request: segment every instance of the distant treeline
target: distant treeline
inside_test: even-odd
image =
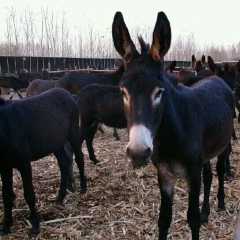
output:
[[[29,56],[60,57],[83,58],[117,58],[118,56],[114,48],[110,33],[108,38],[101,33],[94,32],[94,28],[89,27],[88,33],[83,36],[81,30],[75,31],[71,31],[65,15],[59,16],[45,8],[41,9],[40,14],[37,14],[31,10],[26,10],[23,14],[19,15],[16,9],[10,8],[5,22],[1,22],[1,24],[5,24],[6,28],[4,35],[0,42],[0,55],[5,56]],[[195,54],[198,58],[203,54],[212,56],[216,61],[229,60],[238,60],[240,57],[240,43],[227,46],[208,46],[201,49],[197,44],[193,34],[190,34],[185,37],[179,36],[172,44],[171,49],[165,59],[172,60],[183,60],[190,61],[192,54]],[[138,34],[142,33],[144,38],[148,41],[150,41],[151,37],[145,33],[150,31],[146,29],[136,29],[135,34],[135,41]]]

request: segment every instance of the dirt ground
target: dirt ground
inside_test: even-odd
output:
[[[112,136],[112,129],[105,128],[105,134],[97,133],[94,145],[97,157],[102,162],[96,166],[90,163],[85,146],[84,149],[87,175],[88,179],[88,191],[85,195],[78,192],[68,194],[63,207],[54,203],[59,184],[59,172],[55,158],[50,156],[32,164],[35,190],[37,198],[37,204],[41,219],[41,232],[36,239],[101,240],[139,240],[156,240],[158,232],[157,225],[158,211],[160,202],[160,198],[155,169],[150,165],[142,170],[134,171],[125,158],[125,148],[127,140],[127,134],[125,130],[119,130],[121,141],[116,141]],[[238,139],[233,145],[232,164],[235,176],[234,180],[225,184],[226,202],[226,211],[218,212],[217,207],[216,192],[218,187],[216,176],[214,176],[211,192],[211,212],[208,225],[201,226],[200,239],[220,239],[229,240],[233,238],[233,230],[240,207],[240,167],[239,159],[240,149]],[[176,191],[174,199],[174,212],[172,226],[170,230],[169,239],[191,239],[190,230],[186,221],[188,191],[186,181],[178,180],[176,187]],[[22,185],[19,173],[15,170],[14,177],[14,189],[17,195],[16,205],[13,212],[14,220],[14,225],[12,229],[12,234],[1,239],[29,239],[28,233],[31,225],[27,219],[29,212],[23,197]],[[0,195],[0,218],[2,218],[2,199]],[[78,187],[78,174],[75,167],[75,176]],[[240,137],[240,129],[236,129],[239,139]],[[215,170],[215,161],[212,165]],[[202,193],[199,199],[203,199]]]

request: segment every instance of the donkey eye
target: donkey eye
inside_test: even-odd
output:
[[[121,94],[123,98],[124,101],[127,102],[128,102],[129,95],[128,95],[127,91],[123,88],[121,88]]]
[[[157,98],[161,96],[162,92],[162,90],[160,88],[155,94],[154,98],[156,99]]]
[[[121,95],[124,97],[126,97],[126,94],[124,90],[122,88],[121,91]]]
[[[152,102],[155,107],[157,105],[160,104],[162,96],[162,94],[165,90],[164,88],[160,88],[158,87],[153,91],[152,96]]]
[[[154,92],[154,96],[153,96],[155,99],[160,98],[165,89],[163,88],[159,88]]]

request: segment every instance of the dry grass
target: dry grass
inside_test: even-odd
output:
[[[37,239],[49,239],[114,240],[132,239],[136,240],[140,239],[153,240],[157,239],[157,221],[160,198],[155,169],[151,166],[139,171],[133,171],[131,167],[125,158],[125,147],[127,139],[127,135],[125,130],[120,130],[121,142],[115,141],[112,136],[112,130],[106,129],[105,134],[98,134],[95,140],[95,146],[96,154],[101,163],[95,167],[89,160],[84,147],[86,162],[86,170],[88,178],[88,191],[85,195],[81,195],[78,191],[68,194],[64,206],[56,206],[54,201],[59,185],[59,172],[55,159],[51,156],[32,164],[33,170],[35,190],[37,197],[37,204],[41,217],[41,232]],[[233,159],[232,163],[235,175],[234,180],[230,182],[226,182],[225,188],[226,196],[226,212],[217,212],[217,206],[216,193],[218,184],[216,177],[214,177],[211,194],[211,211],[209,224],[201,227],[201,239],[219,239],[230,240],[233,236],[233,230],[239,209],[240,201],[240,168],[238,160],[240,152],[240,148],[236,140],[233,149]],[[190,231],[186,221],[187,201],[187,186],[185,182],[179,180],[177,184],[174,205],[174,214],[169,239],[190,239]],[[29,212],[23,197],[21,180],[17,171],[14,175],[14,189],[17,195],[16,207],[13,212],[15,222],[12,230],[12,234],[2,239],[29,239],[28,234],[30,223],[26,220]],[[0,218],[2,215],[2,201],[1,201]],[[75,168],[76,181],[78,175]],[[215,165],[213,161],[214,169]]]

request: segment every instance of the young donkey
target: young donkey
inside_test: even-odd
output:
[[[80,175],[80,184],[82,193],[86,191],[86,180],[84,174],[84,164],[80,155],[79,128],[79,113],[75,102],[70,93],[62,89],[54,89],[40,95],[13,102],[5,102],[2,98],[0,102],[0,140],[1,144],[0,151],[1,155],[0,164],[0,173],[2,181],[2,192],[4,207],[4,217],[3,222],[0,226],[0,236],[9,233],[12,225],[12,210],[14,198],[13,185],[13,168],[19,169],[22,179],[25,199],[30,209],[30,220],[32,224],[32,233],[39,233],[39,219],[35,205],[35,196],[32,181],[31,161],[37,160],[52,153],[54,153],[58,161],[61,173],[61,177],[60,188],[57,200],[62,202],[66,194],[66,189],[72,163],[72,159],[69,159],[64,148],[65,142],[70,142],[75,155],[75,160],[78,166]]]
[[[81,147],[84,140],[86,140],[87,148],[89,153],[89,157],[94,163],[98,162],[94,153],[93,144],[93,140],[98,127],[99,123],[104,124],[110,127],[119,128],[126,128],[127,124],[126,119],[124,114],[123,105],[122,99],[119,87],[107,85],[97,84],[92,84],[83,88],[77,98],[77,103],[79,107],[80,117],[80,139]]]
[[[228,152],[233,126],[233,93],[223,80],[215,76],[200,82],[190,88],[182,85],[173,86],[163,70],[163,59],[170,47],[171,39],[171,28],[167,17],[162,11],[158,15],[154,30],[152,44],[148,54],[139,54],[130,36],[121,13],[117,12],[114,18],[112,29],[114,45],[116,49],[123,58],[125,65],[125,71],[121,80],[121,87],[129,134],[129,141],[126,152],[134,167],[143,167],[152,159],[157,169],[161,196],[161,206],[158,224],[159,228],[159,239],[163,240],[167,239],[168,230],[172,219],[172,209],[174,188],[176,177],[183,175],[187,179],[189,186],[189,206],[187,216],[191,231],[193,240],[199,240],[200,218],[199,199],[201,180],[201,173],[203,168],[204,192],[204,201],[201,216],[203,221],[207,221],[209,213],[209,197],[212,175],[209,160],[218,155],[217,169],[220,186],[218,196],[218,208],[224,208],[224,166],[225,156]]]

